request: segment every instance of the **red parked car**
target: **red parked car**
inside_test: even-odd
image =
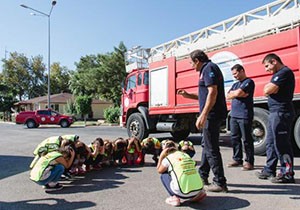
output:
[[[69,127],[74,121],[73,117],[71,116],[63,115],[57,112],[50,109],[45,109],[47,110],[26,111],[21,112],[16,115],[16,124],[26,124],[28,128],[36,128],[40,125],[46,124],[50,124],[59,125],[64,128]]]

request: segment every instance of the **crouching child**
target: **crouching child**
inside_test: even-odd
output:
[[[195,162],[189,155],[181,151],[177,150],[174,142],[167,142],[164,149],[161,154],[158,161],[157,170],[161,175],[161,180],[164,186],[168,192],[170,196],[164,201],[168,204],[174,206],[178,206],[182,203],[180,199],[184,199],[191,202],[200,202],[206,197],[206,193],[203,189],[203,183],[201,177],[196,169]]]
[[[38,184],[43,186],[46,192],[50,191],[59,190],[63,188],[63,186],[58,182],[60,179],[65,170],[66,169],[70,168],[74,159],[75,153],[72,147],[68,146],[61,148],[57,151],[50,152],[45,155],[40,157],[36,164],[33,167],[30,173],[30,179]]]

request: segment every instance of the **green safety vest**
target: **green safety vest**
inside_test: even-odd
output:
[[[77,135],[71,134],[69,135],[62,135],[61,137],[64,139],[69,140],[73,142],[75,142],[75,137],[77,137]]]
[[[44,172],[51,162],[56,159],[62,156],[62,154],[56,151],[54,151],[49,153],[44,156],[41,157],[34,166],[30,173],[30,179],[34,181],[40,181],[41,178]]]
[[[183,140],[179,142],[179,144],[181,147],[184,146],[184,142],[186,141]],[[193,143],[191,141],[187,141],[189,146],[193,146]]]
[[[191,159],[189,155],[180,151],[177,151],[165,157],[170,161],[172,168],[169,172],[173,171],[174,172],[176,176],[177,182],[182,193],[185,194],[189,194],[190,192],[197,191],[201,190],[203,187],[203,183],[199,174],[195,166],[195,161]]]
[[[151,136],[151,138],[153,142],[155,147],[157,146],[155,145],[160,145],[161,144],[159,140],[156,138],[152,138]],[[144,138],[146,139],[143,139],[141,143],[144,144],[146,144],[148,142],[148,138]]]
[[[91,150],[91,152],[94,152],[96,149],[94,145],[92,144],[90,144],[89,147]],[[99,150],[94,158],[93,156],[93,160],[95,160],[99,154]]]
[[[134,147],[132,147],[126,151],[128,151],[128,153],[133,154],[134,153],[136,148]]]
[[[60,145],[59,136],[52,136],[54,137],[50,137],[41,142],[36,148],[33,153],[35,155],[39,155],[45,152],[47,153],[48,152],[54,151],[59,149]]]

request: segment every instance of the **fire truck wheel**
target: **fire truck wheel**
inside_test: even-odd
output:
[[[257,155],[264,155],[266,152],[266,137],[267,133],[268,117],[268,110],[267,110],[260,108],[255,107],[254,110],[254,116],[252,126],[252,135],[254,142],[254,154]]]
[[[175,141],[179,141],[178,142],[185,139],[189,136],[190,132],[189,130],[181,130],[183,131],[178,131],[170,132]]]
[[[26,123],[27,128],[31,129],[32,128],[36,128],[36,124],[34,120],[28,120]]]
[[[127,124],[127,130],[128,136],[135,136],[139,139],[141,140],[147,137],[148,136],[148,132],[145,124],[141,113],[132,113],[128,119]]]
[[[298,118],[295,124],[294,129],[294,138],[295,142],[298,147],[299,151],[300,149],[300,116],[298,116]]]

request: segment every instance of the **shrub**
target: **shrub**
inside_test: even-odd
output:
[[[118,123],[119,121],[120,111],[120,107],[110,107],[104,110],[104,116],[106,121],[110,123]]]
[[[64,108],[64,114],[75,115],[77,114],[76,111],[75,103],[70,100],[68,100],[66,106]]]

